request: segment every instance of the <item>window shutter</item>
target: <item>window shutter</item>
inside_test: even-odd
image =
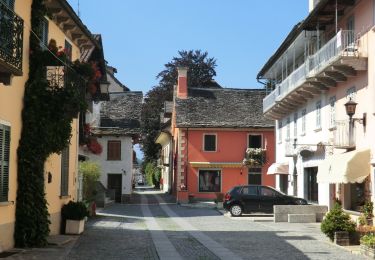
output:
[[[121,141],[108,141],[107,146],[107,160],[121,160]]]
[[[69,179],[69,146],[62,151],[61,160],[61,196],[66,196],[68,195]]]
[[[0,202],[8,201],[9,179],[9,168],[10,148],[10,127],[2,125],[0,125]]]

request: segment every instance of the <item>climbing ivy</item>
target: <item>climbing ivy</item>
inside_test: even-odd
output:
[[[29,78],[25,85],[24,106],[22,113],[22,130],[18,150],[18,183],[16,207],[16,220],[14,238],[17,247],[37,247],[46,245],[50,222],[45,191],[45,179],[44,166],[47,159],[52,153],[59,153],[69,144],[72,130],[71,125],[72,121],[84,107],[84,93],[85,83],[80,76],[75,74],[75,78],[68,79],[69,73],[74,75],[75,70],[80,68],[80,64],[72,64],[64,69],[66,83],[62,87],[52,86],[46,77],[46,66],[66,65],[64,59],[58,60],[52,46],[47,50],[41,47],[39,40],[32,32],[30,38],[30,51]],[[32,0],[31,25],[33,32],[40,32],[41,20],[47,13],[42,0]]]

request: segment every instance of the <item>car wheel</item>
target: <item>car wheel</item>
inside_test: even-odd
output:
[[[230,212],[233,217],[241,216],[242,214],[242,209],[240,205],[234,204],[236,205],[232,205],[230,208]]]

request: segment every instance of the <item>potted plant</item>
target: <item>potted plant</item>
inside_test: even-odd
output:
[[[334,206],[327,214],[321,224],[321,231],[327,235],[330,239],[332,241],[339,245],[349,245],[349,235],[355,232],[356,224],[355,222],[351,220],[349,215],[343,212],[341,205],[336,202]]]
[[[373,202],[369,201],[366,201],[363,207],[363,214],[366,219],[367,226],[368,225],[373,225]]]
[[[375,235],[374,233],[370,233],[365,235],[360,239],[360,243],[361,245],[360,250],[361,254],[372,258],[375,258]]]
[[[64,205],[61,212],[63,220],[65,220],[66,223],[65,228],[65,233],[68,234],[80,234],[83,232],[84,228],[84,220],[88,215],[88,210],[86,205],[82,202],[78,202],[70,201],[69,203]]]

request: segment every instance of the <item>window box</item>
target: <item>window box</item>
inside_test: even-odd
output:
[[[263,166],[266,162],[266,149],[258,148],[247,148],[246,152],[245,153],[245,157],[243,161],[243,164],[249,167],[259,166]]]

